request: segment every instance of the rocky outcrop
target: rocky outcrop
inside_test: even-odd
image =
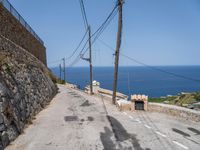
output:
[[[0,35],[0,149],[2,149],[8,145],[10,141],[13,141],[23,130],[26,124],[30,122],[32,118],[46,106],[57,92],[57,88],[50,78],[48,74],[49,72],[45,65],[38,60],[38,59],[21,47],[17,45],[11,41]]]

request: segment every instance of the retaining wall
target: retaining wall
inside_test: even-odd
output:
[[[0,35],[0,150],[4,148],[20,134],[23,130],[26,124],[30,123],[32,118],[46,106],[51,100],[57,92],[57,87],[52,81],[49,76],[49,72],[45,65],[41,62],[35,57],[20,46],[16,45],[15,43],[8,39]]]
[[[41,44],[26,28],[8,11],[0,2],[0,35],[2,35],[23,48],[27,51],[31,53],[37,58],[41,61],[46,65],[46,49],[43,44]]]
[[[177,106],[165,104],[153,103],[149,103],[148,106],[148,111],[163,113],[177,117],[179,117],[183,118],[187,120],[191,120],[196,122],[200,122],[200,111],[192,110],[190,109]]]

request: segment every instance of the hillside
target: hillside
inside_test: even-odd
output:
[[[170,104],[179,106],[186,107],[191,109],[195,109],[200,110],[200,92],[196,92],[192,93],[181,93],[177,95],[173,96],[162,97],[158,98],[149,98],[149,102],[154,102]]]

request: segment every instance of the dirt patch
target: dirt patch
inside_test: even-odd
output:
[[[94,118],[90,116],[88,116],[88,121],[94,121]]]
[[[80,106],[85,107],[87,107],[91,105],[87,99],[85,102],[80,105]]]
[[[180,134],[185,137],[190,137],[190,135],[189,134],[182,131],[178,129],[174,128],[172,128],[173,131],[179,134]]]
[[[66,122],[74,121],[78,121],[78,117],[76,116],[65,116],[64,119]]]

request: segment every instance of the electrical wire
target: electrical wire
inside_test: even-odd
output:
[[[120,55],[136,63],[151,69],[154,70],[170,75],[176,77],[181,78],[187,80],[193,81],[196,82],[200,82],[200,81],[199,79],[195,79],[190,77],[185,76],[171,72],[155,67],[148,65],[129,56],[126,55],[120,52]],[[115,49],[113,48],[109,45],[103,41],[99,39],[100,42],[104,45],[111,50],[115,52]]]
[[[85,38],[88,32],[88,23],[85,11],[85,8],[82,0],[79,0],[82,14],[85,26],[86,26],[86,31],[81,40],[76,48],[69,57],[66,57],[67,60],[71,59],[74,55],[79,49]],[[61,60],[57,60],[53,61],[48,63],[48,64],[52,64],[60,61]],[[87,43],[87,41],[84,46],[85,47]],[[78,58],[74,59],[77,60],[77,59]],[[74,60],[73,62],[75,62]]]
[[[105,30],[112,20],[113,20],[117,13],[117,11],[115,11],[117,7],[117,4],[106,19],[102,24],[91,37],[95,36],[92,42],[92,46],[100,36]],[[89,46],[83,53],[83,55],[89,50]]]
[[[88,32],[88,31],[87,29],[83,37],[78,45],[71,55],[65,59],[69,59],[73,57],[76,52],[77,52],[85,38]]]
[[[89,24],[88,26],[88,21],[86,13],[84,4],[83,0],[79,0],[80,6],[81,7],[81,11],[84,23],[86,29],[87,31]]]
[[[68,67],[72,67],[79,62],[80,58],[79,54],[74,61],[69,65],[68,66]]]
[[[100,26],[91,36],[91,38],[94,37],[94,40],[92,42],[92,46],[94,43],[99,37],[109,24],[113,19],[117,13],[118,12],[115,12],[116,9],[118,5],[115,5],[113,9],[110,13],[106,19]],[[84,45],[79,54],[77,58],[76,56],[76,58],[69,66],[71,67],[77,63],[80,59],[80,56],[84,56],[87,51],[89,48],[88,46],[87,48],[84,52],[84,50],[86,47],[89,40],[88,38]]]
[[[109,24],[113,19],[116,16],[117,12],[116,10],[118,6],[118,4],[116,4],[108,16],[105,20],[100,26],[91,36],[91,38],[94,37],[93,42],[92,40],[92,45],[94,44],[101,34],[102,34]],[[72,66],[76,64],[87,51],[89,48],[88,46],[86,50],[85,49],[89,40],[89,38],[88,38],[83,46],[81,50],[77,56],[74,60],[69,66]],[[88,23],[86,15],[85,10],[84,4],[82,0],[79,0],[81,7],[81,11],[83,16],[84,24],[88,26]],[[68,57],[66,58],[68,59],[72,58],[76,52],[77,52],[80,47],[86,36],[88,31],[88,27],[87,28],[87,29],[82,39],[75,50],[74,50],[72,54]]]

